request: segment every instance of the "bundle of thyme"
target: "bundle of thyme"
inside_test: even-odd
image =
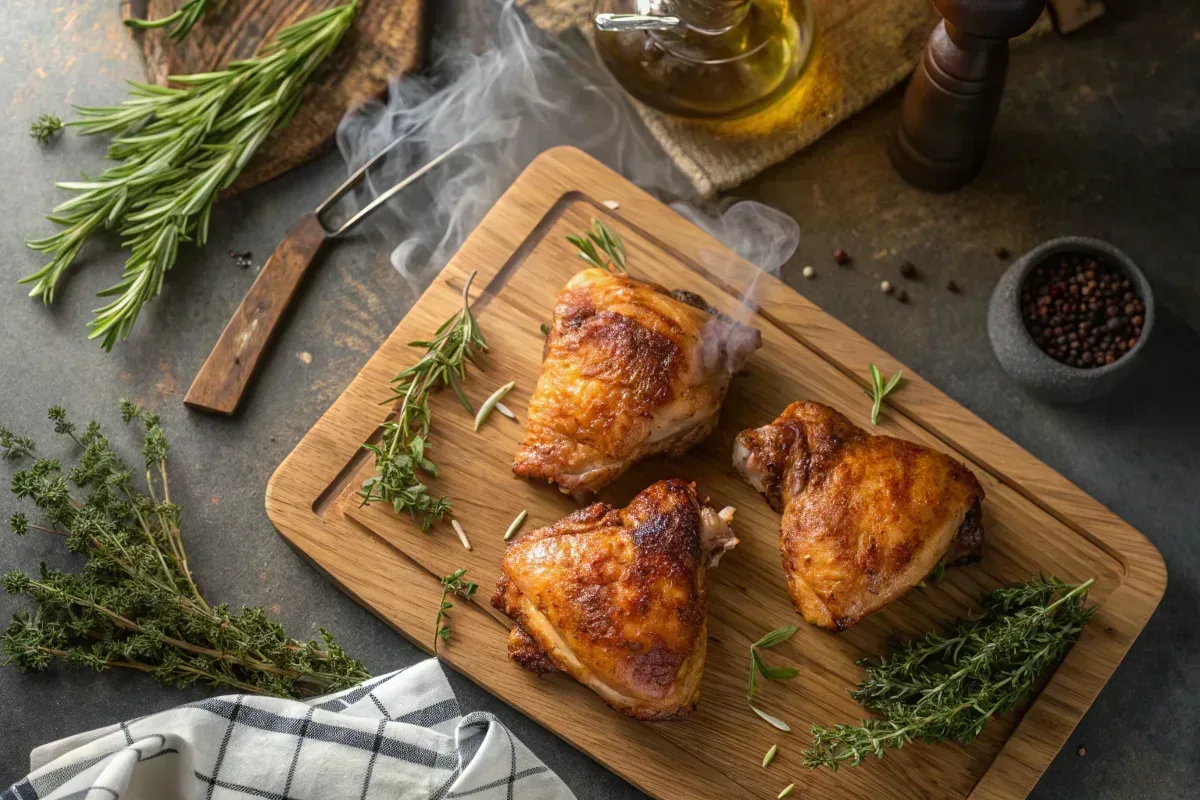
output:
[[[984,614],[978,619],[964,620],[945,633],[933,633],[898,650],[878,663],[860,662],[869,672],[852,697],[879,716],[854,725],[812,726],[812,746],[804,755],[804,764],[812,770],[823,765],[835,770],[844,761],[855,767],[869,754],[882,759],[886,748],[896,749],[915,739],[929,743],[953,740],[965,745],[976,739],[991,716],[1012,711],[1026,699],[1040,674],[1063,657],[1097,609],[1084,604],[1093,579],[1073,587],[1052,577],[1039,577],[992,592],[983,599]]]
[[[76,466],[66,469],[58,460],[33,457],[34,442],[0,427],[0,455],[9,460],[33,460],[12,478],[12,490],[18,497],[31,500],[45,516],[46,525],[34,525],[22,512],[11,516],[10,525],[18,536],[33,530],[62,537],[67,547],[87,559],[81,573],[70,573],[43,567],[36,578],[15,570],[2,578],[7,592],[27,595],[38,603],[34,613],[18,612],[3,635],[4,660],[22,670],[41,670],[57,659],[103,671],[116,666],[148,672],[165,685],[183,686],[199,682],[243,692],[300,697],[345,689],[369,677],[360,662],[349,657],[322,628],[323,643],[296,641],[258,607],[232,612],[225,604],[211,605],[201,594],[191,571],[180,530],[181,507],[172,501],[167,474],[168,443],[157,418],[122,400],[121,413],[126,423],[139,420],[144,428],[145,491],[137,489],[131,472],[93,421],[80,434],[60,406],[49,410],[57,432],[72,439],[82,451]]]
[[[30,294],[52,303],[57,285],[91,235],[103,227],[116,231],[130,252],[120,283],[100,293],[115,299],[97,310],[89,326],[89,338],[100,338],[105,350],[129,334],[143,305],[160,292],[166,272],[174,265],[180,243],[192,241],[201,246],[206,243],[212,207],[221,191],[231,185],[270,133],[288,123],[300,104],[304,84],[349,29],[357,7],[357,0],[326,10],[286,28],[253,59],[232,62],[222,71],[169,78],[182,89],[132,83],[131,98],[116,107],[77,107],[84,119],[69,123],[85,134],[116,134],[107,155],[119,163],[97,178],[55,184],[77,195],[56,207],[47,218],[64,229],[46,238],[28,241],[28,247],[53,257],[49,263],[20,282],[33,284]]]
[[[451,507],[448,497],[433,498],[417,473],[422,472],[437,477],[437,466],[425,456],[432,419],[429,398],[431,392],[446,386],[451,387],[468,413],[475,414],[459,383],[466,377],[467,363],[478,365],[475,355],[487,352],[487,343],[470,309],[469,292],[475,275],[473,271],[462,290],[462,309],[439,327],[432,340],[411,342],[409,346],[427,349],[425,355],[415,364],[392,379],[393,394],[383,402],[397,404],[395,419],[385,423],[380,443],[363,445],[375,458],[375,475],[364,482],[359,493],[363,505],[378,501],[391,503],[395,514],[407,512],[427,530],[434,521],[443,517]]]
[[[147,20],[135,18],[127,19],[125,25],[140,30],[153,29],[170,26],[167,36],[173,41],[180,42],[186,38],[196,23],[208,12],[215,10],[224,0],[187,0],[180,8],[170,15],[154,20]]]

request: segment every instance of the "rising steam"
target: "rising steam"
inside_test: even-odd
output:
[[[755,202],[737,203],[723,212],[706,213],[694,200],[694,189],[641,124],[629,101],[581,40],[575,44],[551,39],[531,25],[509,0],[499,3],[492,45],[481,54],[472,53],[465,42],[436,43],[431,78],[407,77],[391,82],[387,103],[373,103],[346,117],[338,128],[338,146],[352,171],[389,143],[402,136],[406,139],[368,178],[365,190],[374,195],[465,137],[469,144],[440,167],[390,201],[387,212],[377,212],[376,221],[390,240],[402,236],[390,259],[416,293],[423,289],[455,252],[503,192],[540,152],[565,143],[583,150],[659,198],[676,201],[673,207],[760,268],[775,273],[796,249],[799,228],[788,216]],[[750,306],[756,277],[747,276],[743,300]]]

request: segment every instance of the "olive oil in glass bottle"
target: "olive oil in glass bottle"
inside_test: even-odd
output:
[[[665,112],[689,117],[733,117],[757,111],[782,96],[797,81],[811,47],[813,32],[808,0],[598,0],[595,7],[595,41],[600,58],[619,83],[632,95],[648,105]]]

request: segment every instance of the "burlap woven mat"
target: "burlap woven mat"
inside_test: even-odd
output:
[[[800,150],[901,82],[915,68],[929,34],[939,19],[929,0],[811,0],[817,33],[804,75],[788,95],[758,114],[728,121],[693,120],[664,115],[635,102],[642,119],[669,155],[704,196],[734,187]],[[573,26],[588,30],[593,0],[517,0],[534,23],[554,34]],[[1047,13],[1026,37],[1039,35],[1053,28]]]

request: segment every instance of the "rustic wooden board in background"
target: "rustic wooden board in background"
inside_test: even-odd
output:
[[[267,490],[267,512],[282,534],[351,595],[419,644],[430,647],[442,575],[463,567],[482,587],[474,607],[460,602],[443,660],[657,798],[773,797],[791,781],[803,797],[1020,798],[1027,794],[1139,633],[1162,595],[1166,577],[1161,557],[1144,537],[1040,462],[906,369],[907,384],[889,402],[880,430],[948,451],[971,466],[986,489],[984,562],[949,572],[944,582],[909,595],[839,636],[802,624],[788,604],[777,547],[778,517],[730,469],[731,438],[742,428],[770,421],[789,401],[806,397],[829,403],[868,427],[865,368],[872,361],[889,373],[904,366],[593,160],[572,149],[544,153],[511,188],[346,391],[277,470]],[[764,346],[732,385],[720,425],[711,438],[680,460],[645,462],[601,494],[622,504],[652,480],[670,475],[694,479],[715,504],[739,507],[735,528],[742,542],[710,575],[710,642],[699,710],[684,723],[648,725],[626,720],[564,674],[539,679],[506,661],[507,624],[486,603],[499,570],[503,530],[520,509],[530,510],[526,530],[551,522],[574,508],[557,490],[513,478],[509,467],[522,427],[495,415],[478,435],[451,394],[434,398],[433,457],[443,470],[434,490],[447,491],[475,546],[468,554],[444,523],[428,532],[378,506],[360,508],[350,498],[370,467],[358,447],[378,432],[388,380],[415,359],[407,341],[423,338],[455,310],[466,276],[477,270],[472,303],[492,347],[487,373],[472,375],[464,388],[476,403],[509,379],[518,386],[505,400],[522,420],[538,371],[543,341],[538,325],[548,319],[555,294],[581,264],[563,238],[602,214],[625,237],[633,274],[696,291],[727,313],[741,313],[740,292],[751,285],[760,308],[748,319],[763,332]],[[971,609],[981,592],[1043,570],[1073,582],[1092,576],[1101,611],[1025,714],[994,720],[971,747],[912,745],[853,770],[805,772],[800,757],[811,723],[853,722],[863,712],[845,693],[862,675],[854,659],[883,651],[889,634],[916,635]],[[798,667],[800,678],[764,687],[762,704],[791,723],[794,734],[782,734],[754,717],[745,704],[748,645],[765,631],[794,620],[802,627],[792,640],[771,651],[772,662]],[[777,741],[781,752],[769,771],[760,767],[762,754]],[[615,212],[600,205],[606,199],[620,202]]]
[[[348,110],[384,92],[389,79],[419,68],[423,57],[425,0],[361,0],[354,27],[310,83],[304,102],[285,130],[273,133],[230,190],[242,191],[278,175],[314,157],[330,143],[340,121]],[[319,11],[343,4],[347,0],[226,0],[218,12],[203,17],[181,44],[169,40],[164,29],[135,33],[142,45],[148,81],[164,86],[168,75],[214,71],[234,59],[248,58],[286,26]],[[175,11],[187,0],[122,0],[122,18],[159,19]]]

